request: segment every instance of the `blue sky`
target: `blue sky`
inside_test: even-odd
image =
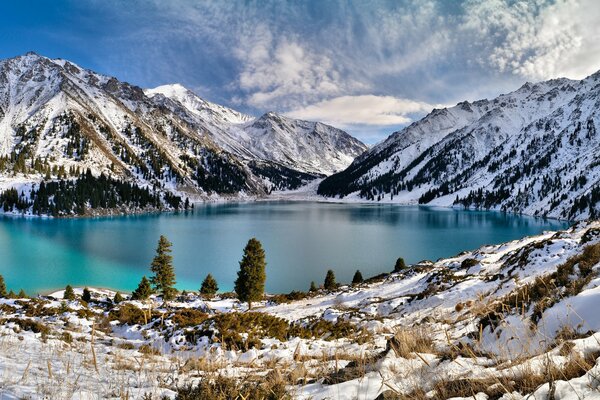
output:
[[[518,88],[522,83],[558,77],[582,78],[600,69],[600,7],[596,0],[374,1],[116,1],[57,0],[53,1],[7,1],[0,4],[0,58],[12,57],[31,50],[50,57],[68,59],[80,65],[143,87],[179,82],[204,98],[256,115],[272,110],[300,118],[323,121],[347,130],[367,143],[374,143],[437,107],[498,95]]]

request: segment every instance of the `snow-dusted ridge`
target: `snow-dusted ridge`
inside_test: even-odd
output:
[[[554,399],[597,398],[600,368],[600,319],[596,310],[600,300],[600,222],[584,222],[562,232],[552,232],[465,252],[455,257],[419,264],[360,285],[344,286],[333,292],[320,291],[286,303],[280,295],[258,304],[254,314],[246,312],[246,306],[227,296],[207,301],[190,292],[165,307],[157,297],[145,302],[127,300],[117,305],[110,303],[115,292],[95,289],[89,305],[77,300],[62,301],[63,291],[33,300],[0,299],[2,344],[0,348],[0,365],[11,365],[0,378],[3,393],[10,396],[94,398],[99,395],[118,399],[126,393],[136,398],[148,393],[173,397],[179,388],[219,374],[248,381],[250,376],[281,380],[294,399],[373,399],[385,392],[388,398],[457,398],[546,399],[551,392]],[[238,325],[242,347],[233,348],[221,342],[231,331],[214,332],[216,326],[232,319],[252,318],[254,322]],[[292,330],[282,336],[281,319],[310,331]],[[280,329],[271,331],[261,325],[259,314],[271,326]],[[144,317],[137,308],[153,310],[153,315]],[[247,350],[242,343],[252,334]],[[77,381],[77,385],[56,384]]]
[[[319,188],[319,194],[341,198],[402,203],[417,203],[447,206],[457,204],[473,207],[501,209],[513,212],[569,219],[583,219],[597,215],[600,198],[600,134],[596,133],[600,122],[600,72],[579,81],[566,79],[555,79],[538,83],[526,83],[517,90],[494,99],[460,103],[453,107],[434,110],[424,118],[395,133],[357,158],[349,168],[324,180]]]
[[[164,193],[169,192],[196,200],[231,199],[262,197],[271,191],[297,187],[311,180],[345,168],[366,146],[346,133],[326,125],[290,119],[271,113],[255,118],[204,100],[180,85],[171,85],[145,90],[112,77],[99,74],[62,59],[50,59],[31,52],[25,55],[0,61],[0,158],[0,173],[3,178],[2,189],[26,183],[37,184],[45,177],[55,180],[74,170],[85,171],[89,168],[94,175],[104,174]]]

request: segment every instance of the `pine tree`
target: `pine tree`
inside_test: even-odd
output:
[[[86,286],[83,290],[82,296],[82,300],[88,303],[92,300],[91,293],[87,287]]]
[[[354,275],[352,281],[352,285],[357,285],[363,283],[363,277],[360,271],[361,270],[357,270]]]
[[[256,238],[252,238],[248,242],[244,250],[244,254],[240,264],[240,269],[238,272],[238,276],[235,282],[235,291],[238,295],[238,299],[243,302],[248,302],[248,308],[251,309],[252,302],[261,300],[264,293],[264,288],[266,279],[265,266],[266,268],[265,253],[261,243]]]
[[[175,296],[177,290],[174,288],[175,282],[175,272],[172,262],[173,258],[171,254],[172,250],[171,249],[172,243],[169,242],[166,237],[161,235],[156,251],[156,255],[151,264],[151,271],[155,274],[149,278],[156,291],[160,293],[164,301],[172,300]]]
[[[5,298],[7,297],[7,291],[5,283],[4,278],[1,274],[0,276],[0,297]]]
[[[217,282],[210,273],[209,273],[201,284],[200,293],[202,296],[208,299],[212,298],[217,292],[219,290]]]
[[[71,285],[67,285],[65,288],[64,292],[63,297],[65,300],[74,300],[75,298],[75,294]]]
[[[149,298],[149,297],[152,293],[152,289],[150,283],[150,281],[145,277],[147,276],[143,276],[143,277],[138,285],[138,287],[132,292],[131,299],[134,300],[145,300]]]
[[[396,261],[394,268],[394,272],[399,272],[407,268],[407,267],[403,258],[401,257],[399,257]]]
[[[18,292],[17,298],[22,299],[24,299],[28,297],[24,290],[22,289]]]
[[[117,304],[123,301],[124,299],[122,295],[118,292],[116,292],[113,298],[113,303],[116,304]]]
[[[11,289],[7,295],[8,300],[9,299],[13,299],[17,298],[17,297],[13,290]]]
[[[317,287],[315,282],[313,281],[311,281],[309,292],[314,292],[318,291],[318,287]]]
[[[328,270],[324,281],[324,288],[327,290],[333,290],[337,288],[337,285],[335,275],[333,271],[334,270]]]

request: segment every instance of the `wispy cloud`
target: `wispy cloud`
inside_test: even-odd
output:
[[[433,104],[445,104],[491,96],[514,89],[525,80],[541,80],[561,76],[581,78],[600,69],[600,9],[595,0],[477,0],[447,1],[443,0],[303,1],[264,0],[259,2],[173,1],[122,2],[117,0],[66,1],[62,17],[28,25],[25,33],[57,32],[56,36],[40,35],[56,43],[53,55],[68,42],[74,53],[88,54],[89,60],[73,59],[139,85],[149,86],[177,82],[199,91],[200,96],[256,114],[271,110],[307,119],[318,119],[343,127],[351,127],[356,135],[381,133],[417,118],[430,110]]]
[[[396,98],[391,96],[361,95],[357,96],[343,96],[318,102],[314,104],[288,112],[287,115],[296,118],[321,121],[344,128],[350,125],[371,125],[382,126],[406,124],[411,122],[410,114],[430,112],[434,106],[424,102],[420,102],[407,99]]]

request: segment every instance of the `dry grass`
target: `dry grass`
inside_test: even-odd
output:
[[[414,358],[416,353],[423,353],[436,354],[436,350],[434,346],[434,341],[424,327],[412,327],[410,328],[401,328],[397,329],[394,335],[387,343],[387,351],[392,350],[397,357],[408,358]]]

